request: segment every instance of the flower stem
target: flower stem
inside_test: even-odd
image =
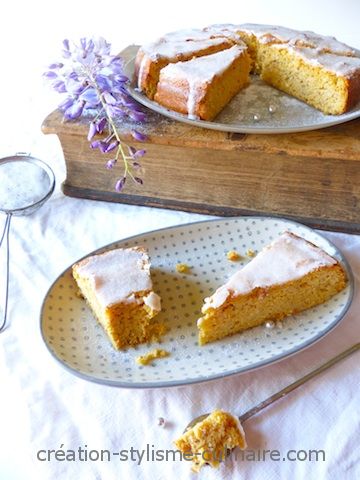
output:
[[[96,81],[93,77],[90,72],[87,72],[88,77],[92,85],[96,91],[99,97],[101,104],[102,108],[104,111],[108,120],[109,125],[111,128],[110,134],[112,132],[116,139],[119,143],[116,158],[117,160],[119,153],[121,154],[124,166],[124,178],[128,174],[134,181],[134,176],[132,175],[130,166],[128,161],[128,157],[125,154],[123,147],[124,143],[121,139],[119,135],[115,124],[111,114],[109,112],[107,103],[105,102],[103,94],[98,86]]]

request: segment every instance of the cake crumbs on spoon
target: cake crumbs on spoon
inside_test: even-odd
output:
[[[136,363],[139,365],[145,366],[151,364],[153,360],[160,358],[164,358],[169,356],[170,354],[168,351],[160,349],[155,349],[143,355],[136,357]]]

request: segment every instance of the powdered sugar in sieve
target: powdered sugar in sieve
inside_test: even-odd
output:
[[[7,317],[10,253],[10,226],[12,215],[28,215],[34,212],[38,208],[42,206],[51,195],[55,186],[55,177],[50,167],[40,160],[25,154],[17,154],[17,155],[0,159],[0,212],[6,213],[6,218],[4,228],[0,240],[0,248],[4,240],[6,241],[5,261],[6,265],[5,294],[5,298],[3,312],[3,319],[0,325],[0,332],[5,328]]]

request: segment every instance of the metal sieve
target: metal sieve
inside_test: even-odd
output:
[[[9,291],[10,255],[10,227],[12,216],[29,215],[42,206],[50,197],[54,190],[55,184],[55,178],[52,169],[44,162],[26,153],[19,152],[16,155],[0,159],[0,211],[6,215],[6,218],[3,231],[0,238],[0,248],[5,241],[5,295],[2,321],[0,325],[0,332],[4,330],[7,322],[7,315]]]

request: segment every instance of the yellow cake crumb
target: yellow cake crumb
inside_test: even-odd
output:
[[[178,263],[176,266],[176,271],[179,273],[185,273],[185,274],[190,272],[191,267],[188,265],[184,263]]]
[[[203,465],[209,464],[213,467],[218,467],[221,461],[225,459],[227,455],[227,450],[231,450],[238,446],[242,449],[246,448],[245,434],[238,418],[227,412],[217,409],[196,424],[191,428],[185,431],[185,433],[174,442],[177,448],[185,455],[187,459],[192,459],[193,465],[191,470],[198,472]]]
[[[237,261],[241,259],[241,255],[236,251],[234,250],[229,250],[226,255],[228,260],[233,261]]]
[[[250,248],[246,251],[246,255],[251,258],[255,257],[256,256],[256,252],[252,249]]]
[[[146,354],[138,357],[136,357],[136,362],[137,364],[145,366],[151,363],[155,359],[168,357],[170,354],[168,351],[160,349],[154,349]]]

